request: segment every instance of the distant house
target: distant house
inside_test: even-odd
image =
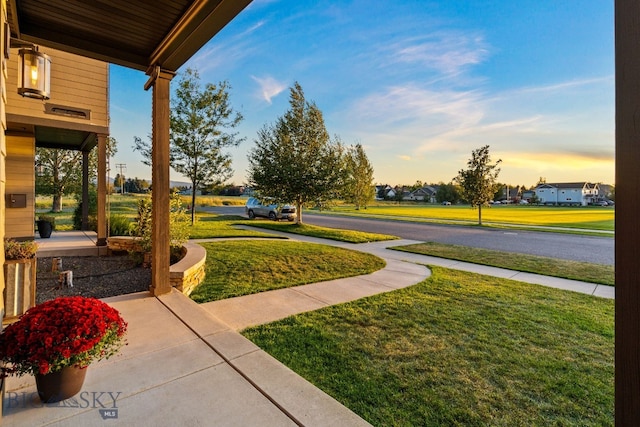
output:
[[[396,190],[394,190],[391,186],[387,185],[376,185],[376,199],[379,200],[392,199],[396,197]]]
[[[519,186],[515,187],[509,187],[505,186],[505,187],[501,189],[501,196],[500,200],[504,202],[511,203],[519,203],[522,198],[522,192],[523,188]]]
[[[597,183],[581,182],[576,182],[572,183],[543,183],[538,185],[535,191],[540,204],[565,205],[578,205],[585,206],[597,200],[599,196],[599,187]]]
[[[436,195],[437,189],[431,186],[425,186],[415,190],[411,192],[407,195],[403,196],[403,200],[416,201],[424,201],[430,203],[436,203]]]
[[[612,194],[614,190],[614,186],[607,184],[599,184],[599,193],[600,199],[609,199],[614,198]]]
[[[523,190],[522,193],[521,200],[523,200],[527,202],[528,203],[533,203],[534,200],[536,196],[536,194],[535,190]]]

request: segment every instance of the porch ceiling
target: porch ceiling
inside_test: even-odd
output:
[[[23,40],[84,56],[144,71],[156,66],[169,71],[176,71],[208,41],[249,4],[252,0],[146,0],[142,1],[120,0],[9,0],[9,20],[13,35]]]
[[[95,133],[69,129],[62,129],[43,126],[35,126],[35,140],[37,147],[89,151],[97,144],[97,138]]]
[[[147,72],[158,66],[167,71],[175,72],[206,43],[249,4],[252,0],[145,0],[141,1],[121,0],[8,0],[8,16],[12,37],[60,50]],[[37,146],[54,148],[91,149],[96,143],[96,131],[89,129],[74,129],[65,124],[62,129],[57,123],[47,126],[16,117],[17,126],[13,130],[10,122],[8,131],[24,131],[24,125],[35,125],[32,129],[35,133]]]
[[[52,120],[6,113],[7,125],[6,133],[16,135],[34,135],[36,147],[89,151],[97,145],[97,134],[109,134],[109,129],[105,127]]]

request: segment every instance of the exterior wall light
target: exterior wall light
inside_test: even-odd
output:
[[[19,49],[18,84],[18,94],[27,97],[37,99],[46,100],[50,99],[50,74],[51,60],[49,56],[38,51],[38,47],[36,45],[26,48]]]

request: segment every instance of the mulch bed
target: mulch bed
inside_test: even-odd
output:
[[[127,255],[114,255],[99,257],[62,257],[62,270],[71,270],[73,287],[61,287],[59,281],[59,272],[52,272],[52,258],[38,258],[37,263],[36,294],[36,304],[61,296],[79,295],[88,297],[103,298],[148,290],[151,283],[151,270],[140,266]]]

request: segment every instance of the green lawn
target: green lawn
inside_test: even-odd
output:
[[[238,216],[218,215],[211,213],[198,213],[196,223],[190,227],[190,239],[216,238],[247,237],[280,238],[279,236],[254,230],[241,229],[233,226],[246,220],[246,218]]]
[[[398,239],[398,237],[387,235],[349,230],[328,228],[306,224],[283,223],[263,220],[252,220],[243,222],[244,224],[255,227],[308,236],[328,239],[352,243],[363,243]]]
[[[244,331],[245,336],[374,425],[397,426],[483,425],[500,426],[592,426],[613,425],[614,401],[614,301],[586,295],[475,274],[433,267],[432,277],[415,286],[296,316]]]
[[[73,230],[73,213],[77,204],[74,196],[64,196],[62,201],[63,211],[58,213],[51,213],[52,201],[52,197],[48,196],[37,196],[35,205],[36,209],[36,215],[43,214],[54,216],[56,219],[56,229],[59,231]],[[113,194],[108,196],[108,200],[109,210],[112,215],[123,215],[133,221],[137,215],[137,204],[139,199],[151,197],[149,194]],[[246,201],[246,197],[197,196],[196,201],[196,207],[209,206],[238,205],[244,205]],[[212,237],[205,235],[209,225],[203,225],[197,229],[194,234],[197,236]],[[190,197],[183,196],[182,199],[185,207],[189,205],[190,201]],[[197,214],[207,221],[207,214]],[[248,231],[238,237],[251,235]],[[230,235],[224,235],[223,237],[233,237]],[[238,217],[235,219],[246,219]]]
[[[499,223],[530,226],[564,227],[585,229],[613,231],[615,210],[611,207],[566,207],[544,206],[494,205],[482,209],[483,223]],[[371,206],[366,209],[356,210],[352,207],[343,206],[331,208],[331,212],[363,216],[396,217],[413,220],[436,221],[466,221],[472,223],[477,223],[478,211],[467,206],[417,205],[391,205],[387,206]]]
[[[190,296],[195,301],[200,303],[311,283],[366,274],[383,268],[386,262],[373,255],[330,246],[279,240],[244,240],[240,241],[222,241],[201,244],[207,250],[206,275],[204,280]]]
[[[615,282],[615,270],[613,266],[596,264],[514,253],[431,242],[390,248],[396,250],[432,256],[497,267],[518,271],[583,281],[614,286]]]
[[[501,224],[528,226],[563,227],[607,231],[613,231],[615,210],[611,207],[570,207],[495,205],[483,210],[483,222],[495,225]],[[477,223],[477,210],[466,206],[416,205],[381,205],[371,206],[366,209],[356,210],[350,206],[337,206],[324,213],[331,213],[435,222],[452,222],[460,221],[472,224]],[[148,195],[109,195],[110,213],[125,215],[131,219],[135,218],[137,200]],[[245,198],[232,197],[198,196],[196,200],[196,206],[244,205]],[[61,229],[71,229],[71,220],[75,202],[74,197],[63,197],[63,212],[54,215]],[[36,213],[50,212],[51,198],[38,196],[36,202]],[[183,197],[185,207],[190,201]]]

